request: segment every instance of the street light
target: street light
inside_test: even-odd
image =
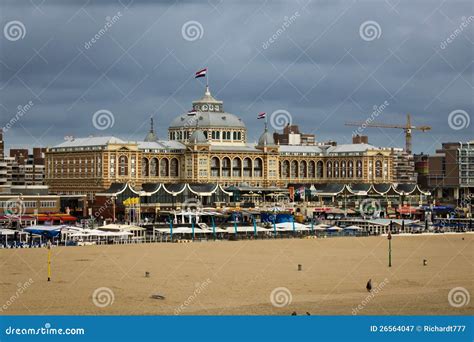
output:
[[[390,226],[387,238],[389,243],[388,246],[388,254],[389,260],[388,267],[390,267],[392,266],[391,259],[391,250],[392,252],[391,246],[392,234],[391,236],[392,222],[391,220],[390,225]]]

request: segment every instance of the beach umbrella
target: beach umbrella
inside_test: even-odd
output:
[[[311,230],[313,236],[314,234],[314,221],[315,220],[311,219]]]
[[[195,234],[195,222],[194,218],[190,221],[192,221],[192,239],[194,242]]]
[[[276,226],[276,219],[274,216],[273,221],[274,234],[275,238],[277,233]]]

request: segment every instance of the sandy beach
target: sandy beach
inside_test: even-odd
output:
[[[473,244],[474,235],[393,236],[393,266],[388,269],[388,246],[386,237],[307,239],[284,239],[278,240],[198,242],[183,244],[146,244],[70,247],[57,247],[52,249],[52,282],[47,282],[47,249],[0,250],[0,296],[1,314],[52,315],[195,315],[288,315],[295,311],[299,314],[310,313],[314,315],[418,315],[469,315],[474,313],[473,300],[459,307],[449,304],[448,295],[453,288],[462,287],[472,296],[474,292]],[[366,291],[367,280],[372,278],[372,294]],[[150,298],[160,294],[164,299]],[[423,259],[427,259],[427,265],[423,267]]]

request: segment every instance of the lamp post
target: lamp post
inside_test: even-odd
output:
[[[390,226],[387,238],[388,240],[388,258],[389,260],[388,267],[390,267],[392,266],[391,257],[391,250],[392,252],[391,243],[392,237],[391,235],[392,221],[390,222]]]
[[[51,240],[49,240],[47,246],[48,251],[47,268],[48,276],[47,280],[48,282],[51,281]]]

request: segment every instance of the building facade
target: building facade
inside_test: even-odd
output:
[[[441,149],[437,149],[435,154],[428,157],[428,167],[429,173],[427,177],[428,187],[436,193],[436,197],[440,198],[457,200],[462,199],[470,199],[474,191],[474,141],[467,142],[455,142],[443,143]]]
[[[235,115],[224,111],[223,102],[215,99],[207,87],[204,96],[199,100],[193,102],[193,110],[196,114],[185,113],[177,117],[170,123],[167,140],[158,140],[152,124],[150,130],[143,141],[129,142],[112,136],[71,139],[46,150],[46,180],[51,192],[65,194],[91,194],[104,191],[114,183],[129,183],[136,187],[148,183],[163,183],[218,184],[222,186],[245,185],[262,188],[275,187],[285,187],[289,184],[334,183],[391,183],[393,179],[393,157],[389,148],[378,148],[368,144],[320,145],[278,145],[266,126],[257,144],[247,143],[247,129],[242,119]]]

